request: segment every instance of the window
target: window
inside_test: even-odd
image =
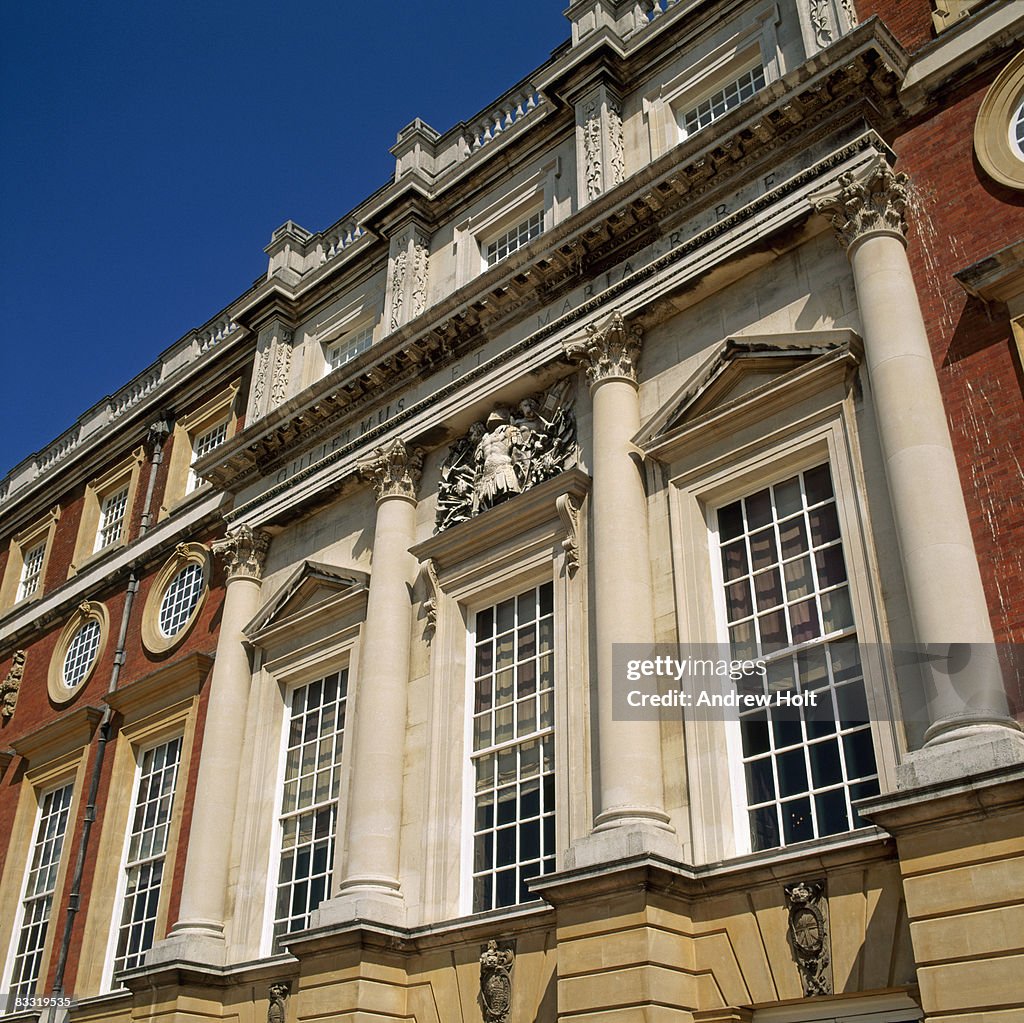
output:
[[[274,951],[279,951],[286,935],[309,926],[312,913],[330,893],[341,778],[341,762],[346,710],[348,673],[346,669],[295,689],[291,696],[285,743],[284,778],[279,817],[280,859],[273,923]]]
[[[143,612],[141,631],[143,644],[153,654],[165,653],[183,640],[196,621],[208,593],[210,568],[210,553],[203,544],[191,542],[179,544],[154,578],[148,594]]]
[[[17,597],[18,601],[27,599],[35,595],[41,584],[47,543],[43,541],[25,552]]]
[[[50,698],[57,703],[65,703],[71,700],[91,677],[104,647],[109,629],[109,617],[105,607],[98,602],[84,601],[75,611],[62,630],[51,658],[48,679],[48,690]]]
[[[20,906],[20,921],[16,930],[9,986],[11,998],[26,997],[36,993],[63,847],[69,820],[74,785],[69,783],[46,794],[41,803],[25,887]]]
[[[766,82],[764,67],[759,65],[748,70],[702,101],[680,112],[678,118],[682,136],[687,139],[754,95],[759,90],[764,87]]]
[[[227,438],[229,422],[225,419],[196,436],[192,445],[192,453],[186,489],[186,493],[192,493],[202,482],[192,468],[199,459],[224,443]]]
[[[547,582],[475,613],[471,666],[473,704],[471,761],[473,780],[473,912],[479,912],[531,900],[526,882],[555,868],[554,658],[553,583]]]
[[[1012,147],[1019,158],[1024,160],[1024,98],[1018,104],[1016,110],[1011,126],[1010,133]]]
[[[544,231],[544,213],[542,209],[538,211],[485,245],[484,249],[485,265],[489,268],[508,257]]]
[[[153,943],[164,866],[171,826],[171,818],[182,745],[181,736],[145,751],[140,760],[133,816],[130,823],[124,864],[122,906],[118,928],[114,965],[115,973],[140,966]]]
[[[823,463],[717,509],[717,526],[726,622],[733,657],[746,659],[761,656],[767,661],[767,678],[755,680],[765,696],[781,690],[816,694],[817,707],[801,710],[770,706],[741,712],[739,724],[751,846],[756,851],[846,831],[861,826],[851,802],[878,793],[879,783],[836,501],[829,465]]]
[[[203,566],[195,563],[191,563],[182,568],[173,579],[164,594],[159,611],[159,629],[166,638],[172,638],[183,629],[191,616],[202,594],[205,583]]]
[[[94,549],[95,553],[120,540],[123,534],[128,503],[129,489],[125,487],[103,498],[100,509],[100,516]]]
[[[340,338],[324,346],[325,359],[330,370],[336,369],[355,359],[358,355],[369,348],[372,343],[374,327],[372,323],[350,331]]]

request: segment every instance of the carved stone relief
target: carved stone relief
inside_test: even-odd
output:
[[[510,949],[498,949],[496,941],[490,940],[480,959],[480,997],[485,1023],[507,1023],[511,1011],[512,993],[511,973],[514,963],[514,952]]]
[[[584,109],[584,140],[585,174],[588,199],[593,200],[603,192],[603,174],[601,136],[601,121],[599,109],[596,99],[590,99]]]
[[[412,270],[410,319],[420,315],[425,309],[427,305],[428,259],[428,239],[414,230],[412,238]]]
[[[829,24],[828,9],[828,0],[810,0],[809,7],[810,20],[818,43],[822,46],[827,46],[832,40],[832,32]]]
[[[280,982],[270,985],[268,991],[268,1000],[267,1023],[284,1023],[286,1014],[286,1001],[290,993],[291,988],[289,982]]]
[[[403,248],[395,257],[392,268],[391,289],[391,306],[390,331],[394,332],[401,325],[408,255],[407,251]]]
[[[833,985],[830,954],[830,943],[825,879],[810,881],[801,881],[784,888],[789,913],[788,922],[788,940],[799,970],[805,996],[833,994]]]
[[[441,468],[435,531],[439,532],[476,515],[551,478],[576,462],[576,426],[574,412],[568,400],[571,385],[564,382],[545,394],[522,399],[514,408],[496,406],[484,421],[473,423],[466,435],[453,443]]]
[[[5,720],[9,720],[14,714],[23,676],[27,653],[23,650],[16,650],[13,655],[11,667],[7,676],[0,684],[0,715]]]
[[[429,643],[436,630],[441,591],[436,564],[433,559],[428,559],[424,562],[421,572],[427,588],[428,595],[423,605],[427,620],[424,634],[425,638]]]
[[[609,100],[608,105],[608,121],[610,152],[611,183],[613,187],[625,181],[625,171],[623,129],[621,111],[618,104]]]
[[[566,563],[568,571],[571,577],[578,570],[580,562],[579,551],[579,508],[568,494],[563,494],[556,501],[556,508],[566,531],[566,536],[562,542],[562,547],[566,554]]]
[[[275,407],[283,403],[287,399],[290,374],[293,336],[290,330],[282,330],[277,337],[274,365],[273,380],[271,390],[271,406]]]

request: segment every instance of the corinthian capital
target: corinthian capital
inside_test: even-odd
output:
[[[375,449],[373,453],[358,460],[357,468],[361,476],[373,485],[378,499],[395,496],[416,500],[416,490],[421,474],[423,455],[419,450],[408,451],[404,442],[396,438],[387,445]]]
[[[564,348],[565,354],[572,360],[585,365],[588,378],[593,386],[608,379],[625,379],[635,383],[637,379],[637,372],[642,342],[642,326],[635,324],[628,328],[621,314],[615,311],[610,321],[603,329],[591,324],[586,329],[586,337],[581,340],[566,342]]]
[[[267,532],[243,524],[223,538],[212,543],[211,548],[216,555],[224,558],[229,582],[236,578],[261,579],[265,561],[271,538]]]
[[[811,199],[816,210],[829,218],[841,244],[846,248],[869,234],[886,234],[896,236],[905,241],[907,226],[905,211],[908,199],[908,178],[906,174],[894,172],[881,156],[857,171],[842,174],[834,184]]]

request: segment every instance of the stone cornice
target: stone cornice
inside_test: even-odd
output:
[[[94,706],[82,706],[63,714],[49,723],[13,741],[11,745],[16,753],[27,760],[33,769],[84,747],[89,743],[96,728],[103,716],[103,711]]]
[[[466,286],[435,305],[350,364],[329,375],[220,447],[198,469],[220,486],[236,491],[295,456],[297,442],[309,447],[409,383],[452,362],[506,325],[558,299],[586,277],[624,260],[664,234],[670,226],[712,204],[717,195],[753,177],[776,151],[793,146],[798,138],[826,133],[840,124],[866,117],[885,125],[898,114],[896,91],[907,57],[881,24],[874,18],[835,43],[829,50],[772,85],[720,121],[720,133],[709,142],[696,135]]]
[[[193,698],[200,692],[213,664],[213,657],[203,653],[192,653],[123,686],[106,695],[103,701],[120,714],[127,721],[134,721],[158,711],[165,711],[173,705]]]

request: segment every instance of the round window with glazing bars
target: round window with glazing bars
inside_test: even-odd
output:
[[[101,624],[95,620],[89,620],[79,628],[69,643],[63,662],[62,673],[63,682],[70,690],[79,685],[89,672],[97,655],[101,638]]]
[[[204,586],[204,573],[202,564],[190,563],[185,566],[173,577],[162,598],[158,616],[159,628],[162,635],[167,638],[173,638],[187,625],[201,598]]]

